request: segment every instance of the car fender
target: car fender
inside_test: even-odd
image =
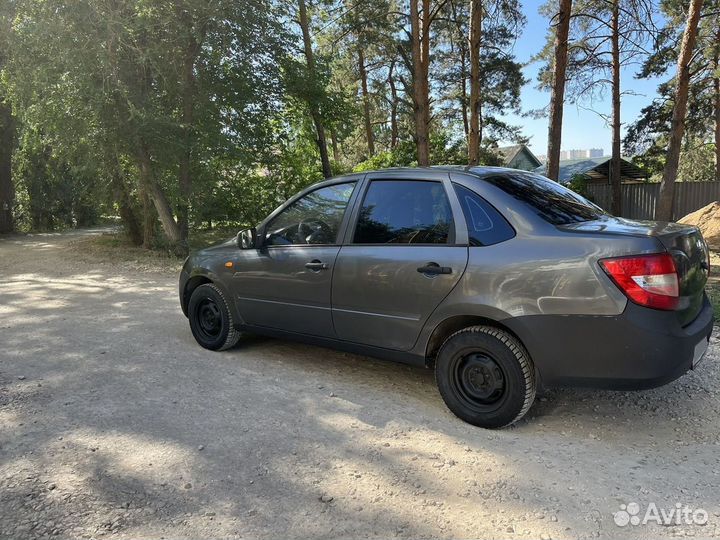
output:
[[[239,312],[235,297],[219,275],[211,269],[201,266],[194,266],[188,273],[188,277],[185,282],[184,287],[186,289],[188,284],[194,279],[201,278],[206,282],[212,282],[222,293],[229,305],[228,306],[237,324],[243,324],[244,320]],[[188,297],[185,304],[189,303],[189,297]]]

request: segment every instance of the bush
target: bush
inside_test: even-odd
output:
[[[590,200],[592,200],[588,189],[589,180],[586,176],[577,174],[573,175],[568,186],[572,190],[577,193]]]

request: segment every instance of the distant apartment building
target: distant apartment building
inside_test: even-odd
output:
[[[560,160],[564,161],[581,159],[598,158],[604,157],[604,151],[600,148],[590,148],[592,149],[570,150],[564,150],[560,152]],[[546,164],[547,158],[545,154],[540,154],[535,156],[542,164]]]
[[[603,157],[603,149],[595,148],[589,149],[580,149],[564,150],[560,152],[560,160],[572,160],[594,158]]]

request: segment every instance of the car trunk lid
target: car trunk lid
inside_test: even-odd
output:
[[[679,321],[683,327],[693,321],[702,309],[704,292],[709,270],[709,254],[707,246],[699,230],[693,226],[675,223],[630,220],[608,216],[604,219],[565,225],[560,228],[581,232],[595,232],[599,234],[645,236],[655,237],[673,258],[677,270],[680,299],[677,311]]]

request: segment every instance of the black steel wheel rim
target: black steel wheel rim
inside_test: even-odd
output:
[[[495,405],[504,397],[506,389],[506,377],[499,364],[488,354],[480,352],[472,352],[458,358],[455,364],[453,376],[456,388],[462,400],[474,408],[484,408]]]
[[[196,308],[196,315],[197,329],[200,334],[205,340],[212,341],[218,338],[222,331],[222,327],[223,323],[220,308],[214,299],[207,297],[199,301]]]

